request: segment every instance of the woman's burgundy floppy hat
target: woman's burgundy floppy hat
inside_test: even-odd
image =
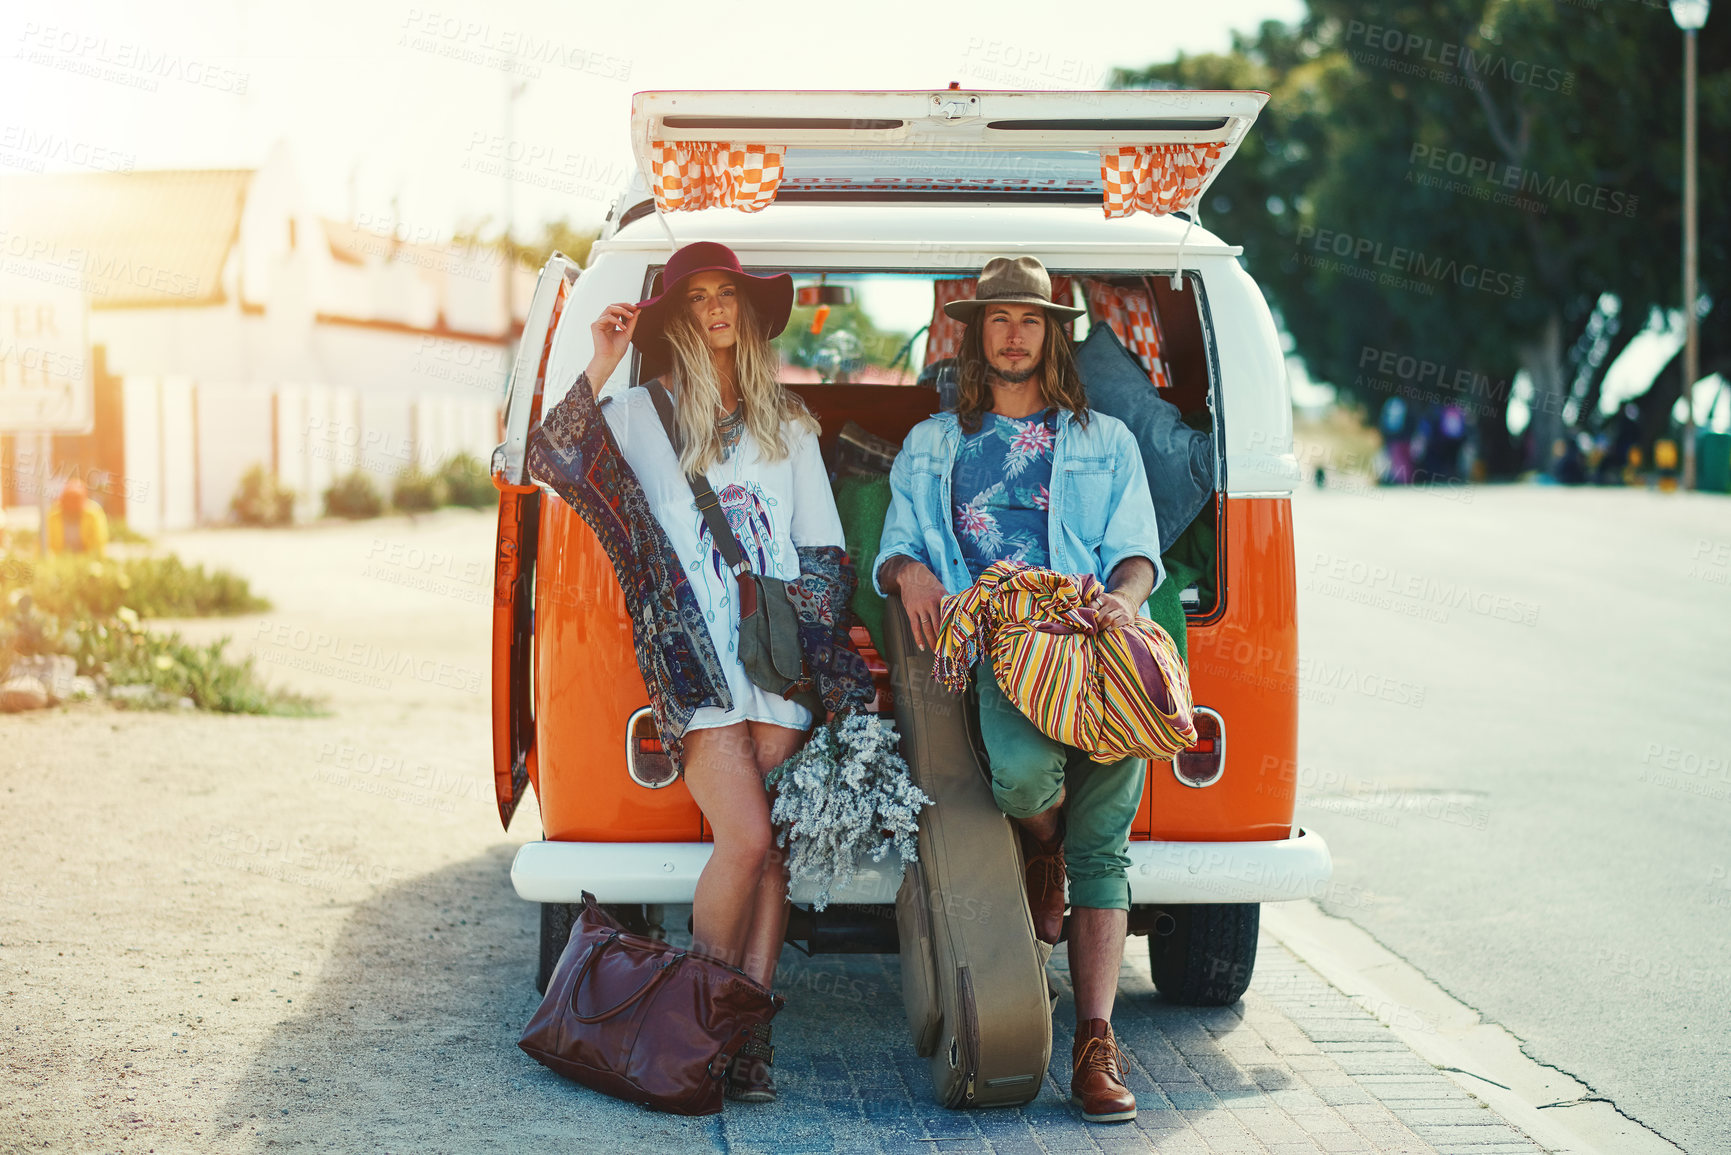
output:
[[[721,271],[731,274],[742,292],[749,297],[770,339],[784,330],[793,304],[793,284],[791,274],[757,275],[744,272],[735,253],[725,245],[714,242],[697,242],[684,246],[672,254],[652,286],[660,291],[637,303],[639,315],[632,342],[643,356],[639,379],[648,380],[665,372],[670,365],[671,353],[662,333],[670,310],[680,304],[676,294],[685,278],[704,271]]]

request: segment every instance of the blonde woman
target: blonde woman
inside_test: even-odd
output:
[[[642,302],[610,304],[592,326],[594,356],[569,395],[547,415],[540,447],[531,442],[530,472],[577,507],[608,549],[632,614],[637,653],[661,736],[713,833],[713,852],[697,883],[693,903],[694,946],[771,986],[788,918],[786,856],[774,846],[764,775],[798,749],[815,720],[807,706],[753,684],[739,659],[738,587],[698,507],[686,474],[702,475],[714,490],[750,570],[797,584],[802,646],[811,687],[830,714],[871,701],[870,675],[848,636],[846,615],[855,580],[818,443],[819,423],[779,382],[771,338],[785,326],[792,304],[791,277],[747,275],[727,246],[700,241],[672,254],[662,276],[663,292]],[[774,1099],[767,1025],[730,1070],[729,1096],[754,1102]],[[601,401],[600,391],[634,342],[643,355],[641,379],[669,391],[680,449],[676,455],[649,390],[641,385]]]

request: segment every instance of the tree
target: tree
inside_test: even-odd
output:
[[[541,224],[539,236],[532,242],[522,242],[504,237],[502,229],[489,235],[488,230],[492,217],[486,217],[475,223],[459,227],[453,238],[453,245],[477,246],[498,252],[509,252],[511,259],[531,271],[538,271],[552,253],[558,251],[575,260],[579,266],[586,266],[591,246],[599,236],[599,228],[581,228],[574,226],[564,217]]]
[[[1246,265],[1263,285],[1311,373],[1372,408],[1393,392],[1457,399],[1477,420],[1483,454],[1498,473],[1524,464],[1506,429],[1511,380],[1523,368],[1533,385],[1530,464],[1542,464],[1564,423],[1591,424],[1605,370],[1655,309],[1675,302],[1679,277],[1680,136],[1676,85],[1651,83],[1677,51],[1677,33],[1664,9],[1628,0],[1569,6],[1535,0],[1311,1],[1306,19],[1291,26],[1269,21],[1222,56],[1186,57],[1115,77],[1120,87],[1263,88],[1270,104],[1203,206],[1215,231],[1244,247]],[[1723,212],[1731,115],[1731,75],[1722,26],[1714,47],[1702,40],[1701,175],[1703,291],[1718,303],[1726,296],[1728,236]],[[1712,372],[1724,358],[1704,345],[1703,371]]]

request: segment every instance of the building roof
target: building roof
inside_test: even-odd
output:
[[[221,272],[236,241],[252,170],[164,170],[143,172],[52,175],[0,178],[0,247],[13,270],[75,285],[88,294],[93,309],[145,306],[208,305],[225,300]]]

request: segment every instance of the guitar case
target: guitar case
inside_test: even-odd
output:
[[[950,1108],[1022,1105],[1040,1093],[1052,1046],[1052,1007],[1045,967],[1051,948],[1037,939],[1028,909],[1020,844],[1010,820],[997,808],[975,742],[966,696],[951,694],[932,679],[932,653],[918,650],[898,596],[885,603],[885,636],[901,748],[914,781],[935,803],[921,814],[917,863],[908,866],[896,900],[905,1011],[917,1054],[929,1057],[935,1100]]]

